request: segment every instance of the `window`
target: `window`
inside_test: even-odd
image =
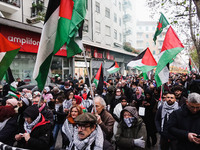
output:
[[[149,47],[149,43],[147,41],[146,43],[146,47]]]
[[[121,2],[119,2],[119,9],[121,12]]]
[[[117,22],[117,15],[118,14],[114,13],[114,22],[118,23]]]
[[[105,35],[110,36],[111,36],[111,30],[110,26],[107,26],[106,24],[105,29]]]
[[[148,25],[146,28],[146,31],[148,31]]]
[[[159,46],[162,46],[163,44],[163,42],[159,42]]]
[[[100,13],[100,3],[96,2],[96,12],[99,13]]]
[[[152,30],[155,31],[155,27],[152,27]]]
[[[155,51],[153,51],[153,55],[155,55]]]
[[[105,10],[105,16],[108,18],[110,18],[110,9],[106,7]]]
[[[117,39],[117,30],[114,30],[114,39],[118,40]]]
[[[120,42],[122,42],[122,34],[120,32],[119,37],[120,35]]]
[[[119,26],[121,26],[121,18],[119,18]]]
[[[149,36],[150,35],[146,34],[146,38],[149,38]]]
[[[100,33],[100,22],[97,22],[96,20],[96,27],[95,25],[96,29],[96,32],[99,33]]]

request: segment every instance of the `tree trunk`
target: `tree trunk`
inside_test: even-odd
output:
[[[194,3],[197,10],[197,14],[199,21],[200,19],[200,0],[193,0]]]

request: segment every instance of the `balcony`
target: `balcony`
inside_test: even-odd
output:
[[[20,0],[0,0],[0,11],[5,12],[11,14],[12,14],[19,10],[20,8]]]
[[[40,2],[36,4],[34,3],[33,2],[31,9],[30,7],[31,14],[30,19],[26,19],[27,23],[32,24],[39,23],[37,22],[44,21],[46,10],[46,6],[45,8],[43,2],[40,1]]]

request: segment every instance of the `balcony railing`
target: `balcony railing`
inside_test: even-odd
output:
[[[3,2],[17,7],[20,7],[20,0],[0,0],[0,2]]]

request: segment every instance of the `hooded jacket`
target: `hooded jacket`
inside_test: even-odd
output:
[[[146,128],[144,123],[141,117],[139,117],[137,111],[135,107],[128,106],[124,108],[121,113],[121,120],[117,128],[117,132],[115,136],[116,140],[116,143],[120,150],[142,150],[142,148],[136,147],[134,144],[134,139],[137,139],[143,137],[143,141],[144,139],[146,142],[147,137]],[[132,126],[129,129],[125,123],[123,119],[123,115],[125,111],[127,111],[131,113],[136,119]]]

